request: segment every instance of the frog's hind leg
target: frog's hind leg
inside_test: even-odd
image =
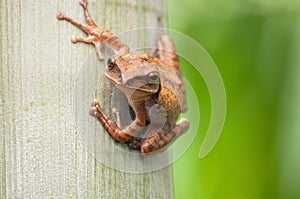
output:
[[[188,120],[184,119],[182,119],[179,124],[178,124],[169,132],[158,132],[154,134],[150,137],[146,138],[143,142],[141,146],[141,153],[144,154],[145,154],[156,151],[160,149],[173,142],[175,139],[188,130],[189,126],[189,124]]]
[[[176,53],[175,46],[173,41],[167,34],[163,33],[163,30],[160,30],[160,33],[158,43],[157,42],[158,47],[154,53],[154,56],[158,58],[169,66],[174,68],[176,70],[178,78],[182,80],[180,81],[183,82],[183,78],[182,73],[180,66],[180,62],[179,61],[178,56]],[[184,84],[181,84],[179,90],[180,88],[180,105],[181,111],[182,113],[187,111],[186,93]],[[160,16],[158,19],[158,23],[160,28],[163,28],[162,18]]]
[[[161,35],[159,40],[158,43],[158,52],[157,50],[158,57],[159,59],[169,65],[175,68],[177,72],[181,73],[180,65],[178,57],[176,53],[174,44],[172,39],[167,35]]]
[[[175,46],[173,41],[168,35],[164,33],[163,29],[160,30],[159,39],[157,45],[158,45],[158,49],[154,52],[154,56],[158,57],[161,60],[166,63],[170,66],[174,67],[180,74],[181,72],[180,65],[178,57],[176,53]],[[159,28],[164,28],[164,26],[162,21],[162,17],[158,17],[158,24]]]

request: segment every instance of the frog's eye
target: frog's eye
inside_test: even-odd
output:
[[[148,83],[155,84],[155,83],[158,84],[159,82],[159,76],[156,72],[152,72],[148,74]]]
[[[115,64],[114,62],[116,61],[112,58],[109,58],[107,61],[108,68],[110,69],[110,70],[114,68]]]

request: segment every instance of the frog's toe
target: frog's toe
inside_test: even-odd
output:
[[[65,18],[65,14],[62,12],[58,12],[57,15],[57,19],[59,20],[63,20]]]
[[[100,103],[98,99],[94,99],[91,104],[92,107],[99,107],[100,105]]]
[[[137,146],[132,143],[128,143],[128,146],[129,150],[136,150],[136,148]]]
[[[89,111],[89,114],[93,116],[94,116],[96,111],[97,111],[96,107],[92,107]]]
[[[93,107],[89,110],[89,114],[93,116],[99,117],[100,115],[100,114],[97,108],[95,106]]]
[[[135,138],[129,143],[128,144],[128,148],[131,150],[140,150],[141,148],[141,140],[137,138]]]
[[[79,38],[78,36],[71,36],[71,42],[74,43],[78,42]]]
[[[86,0],[80,0],[79,3],[81,6],[86,7],[88,3]]]
[[[92,108],[89,110],[89,114],[93,116],[101,115],[100,114],[99,110],[100,108],[100,104],[99,100],[96,99],[95,98],[91,104]]]

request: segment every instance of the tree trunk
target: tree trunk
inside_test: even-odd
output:
[[[71,44],[70,35],[83,35],[77,28],[65,22],[58,21],[55,14],[59,11],[63,11],[74,19],[84,22],[83,12],[77,1],[31,1],[27,0],[19,1],[14,0],[8,1],[0,0],[1,4],[0,15],[0,33],[1,37],[0,50],[1,75],[0,88],[0,198],[173,198],[172,178],[171,167],[166,167],[152,172],[145,164],[146,160],[134,154],[123,159],[123,154],[129,152],[121,145],[117,144],[103,132],[103,130],[93,117],[88,115],[89,102],[96,96],[100,98],[101,103],[108,112],[111,108],[110,102],[111,94],[110,85],[102,77],[98,82],[89,75],[103,71],[105,64],[97,60],[93,47],[85,44]],[[91,13],[99,27],[104,27],[116,33],[127,30],[149,26],[157,26],[157,16],[164,16],[165,9],[163,0],[153,2],[149,0],[142,1],[132,0],[102,0],[94,1],[90,0],[89,7]],[[146,33],[133,38],[126,36],[131,43],[139,42],[138,37],[146,37]],[[155,38],[149,36],[148,42],[155,43]],[[96,91],[90,91],[85,89],[93,88],[98,85]],[[169,159],[168,152],[162,158]],[[100,68],[93,68],[94,64]],[[106,153],[109,157],[102,157]],[[141,164],[145,169],[138,167]]]

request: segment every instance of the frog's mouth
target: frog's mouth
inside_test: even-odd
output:
[[[109,71],[105,71],[105,76],[114,84],[121,85],[122,77],[121,79],[121,74],[119,73]]]
[[[154,85],[156,84],[152,84],[144,83],[146,82],[142,79],[144,78],[140,78],[136,77],[138,78],[131,79],[127,81],[125,85],[129,88],[135,90],[141,91],[149,93],[155,93],[159,90],[159,86],[158,84]]]
[[[112,83],[122,90],[126,90],[130,89],[131,90],[140,91],[148,93],[154,93],[158,92],[160,86],[158,85],[160,84],[149,84],[145,83],[145,81],[144,77],[138,77],[125,81],[123,80],[122,82],[122,77],[120,73],[110,72],[111,71],[106,71],[105,74],[106,76],[111,82]]]

